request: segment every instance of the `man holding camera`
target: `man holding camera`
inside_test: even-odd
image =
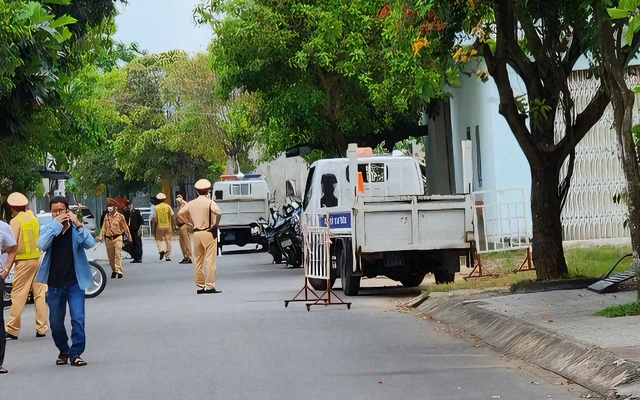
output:
[[[93,281],[91,270],[85,251],[96,244],[92,235],[69,209],[68,200],[64,197],[56,196],[50,200],[50,207],[53,219],[50,223],[41,228],[37,245],[45,254],[36,276],[36,281],[48,285],[46,300],[49,307],[49,319],[51,332],[55,344],[60,352],[55,365],[63,365],[70,362],[72,366],[84,366],[88,364],[80,357],[85,348],[85,291]],[[68,304],[71,321],[71,347],[65,325],[65,317]]]
[[[198,194],[197,198],[187,203],[178,213],[178,221],[190,225],[193,231],[192,235],[195,259],[194,270],[197,289],[197,294],[204,294],[221,293],[214,288],[216,271],[217,239],[217,228],[221,213],[220,209],[216,203],[208,197],[209,190],[212,184],[206,179],[200,179],[195,183],[194,188]]]

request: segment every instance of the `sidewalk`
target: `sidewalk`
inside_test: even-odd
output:
[[[456,291],[441,293],[431,293],[417,308],[419,312],[483,341],[502,353],[526,360],[559,374],[601,394],[640,397],[640,316],[611,318],[596,316],[595,312],[612,305],[628,303],[637,299],[636,291],[601,295],[582,289],[578,290],[561,290],[522,294],[511,294],[507,292]],[[424,293],[422,299],[414,299],[414,304],[428,296]]]

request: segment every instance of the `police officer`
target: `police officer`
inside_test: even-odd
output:
[[[14,267],[14,275],[11,296],[12,303],[6,329],[7,339],[17,340],[21,325],[21,315],[27,300],[30,291],[32,292],[35,305],[36,329],[36,337],[44,337],[47,330],[48,312],[45,296],[47,289],[46,285],[35,281],[36,273],[40,265],[40,250],[37,246],[37,241],[39,234],[39,223],[32,211],[26,209],[29,201],[22,193],[14,192],[9,195],[7,201],[14,216],[10,222],[11,229],[18,246]],[[5,266],[10,269],[10,265]]]
[[[188,264],[192,263],[191,256],[192,253],[191,248],[191,227],[187,224],[177,221],[176,225],[179,230],[179,241],[182,253],[183,253],[183,260],[178,263],[182,264]],[[176,196],[176,201],[177,209],[178,213],[187,203],[179,192]]]
[[[111,279],[116,278],[120,279],[123,277],[122,262],[122,249],[124,245],[123,234],[127,234],[127,240],[131,240],[131,234],[125,219],[123,215],[117,211],[118,203],[115,199],[107,198],[107,210],[108,212],[105,216],[100,233],[96,240],[100,241],[104,240],[112,272]]]
[[[178,214],[178,220],[191,226],[193,230],[192,236],[195,259],[194,271],[195,273],[195,281],[198,294],[220,293],[214,286],[215,282],[216,268],[217,238],[212,232],[217,232],[217,228],[220,218],[221,212],[217,204],[207,196],[211,187],[211,183],[205,179],[200,179],[195,183],[194,188],[198,194],[197,198],[191,201],[181,209]]]
[[[0,221],[0,250],[2,253],[0,256],[0,294],[5,290],[5,283],[4,281],[10,271],[7,268],[13,264],[17,251],[17,247],[18,247],[13,234],[9,225],[3,221]],[[4,304],[0,304],[0,374],[5,374],[9,372],[3,367],[3,363],[5,355],[6,343],[5,327],[4,322]]]
[[[167,196],[161,192],[156,195],[157,203],[152,217],[155,221],[156,226],[155,233],[155,238],[159,253],[159,258],[160,262],[163,258],[167,261],[171,261],[170,257],[171,251],[171,246],[170,242],[172,231],[174,227],[174,213],[171,207],[165,202]]]

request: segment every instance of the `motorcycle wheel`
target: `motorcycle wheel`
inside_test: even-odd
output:
[[[272,255],[274,263],[279,264],[282,262],[282,254],[277,244],[272,242],[269,246],[269,253]]]
[[[98,296],[103,291],[106,286],[107,279],[106,274],[104,270],[98,263],[94,261],[89,261],[90,266],[92,278],[92,282],[85,292],[85,298],[93,298]]]

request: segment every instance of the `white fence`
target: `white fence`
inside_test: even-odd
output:
[[[506,190],[482,191],[474,192],[475,212],[474,225],[477,253],[485,253],[497,251],[525,249],[530,246],[529,239],[531,235],[527,218],[525,198],[523,189],[510,189]]]
[[[327,223],[329,216],[325,214],[306,214],[303,219],[302,224],[303,240],[304,238],[303,252],[305,275],[308,278],[312,278],[328,280],[330,276],[331,259],[330,250],[329,223]]]

